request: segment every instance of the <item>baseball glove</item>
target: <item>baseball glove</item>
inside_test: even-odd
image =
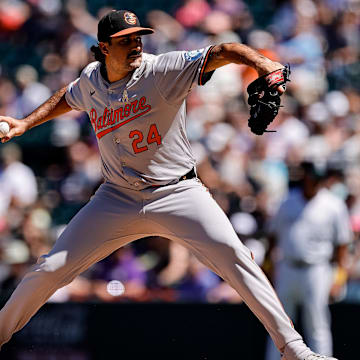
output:
[[[261,135],[265,132],[269,132],[267,129],[268,125],[272,122],[277,115],[280,107],[281,107],[280,93],[275,89],[282,85],[285,87],[286,82],[291,81],[289,80],[290,70],[290,66],[288,64],[283,68],[272,72],[266,75],[260,77],[247,86],[247,91],[249,95],[248,99],[248,103],[250,106],[250,117],[248,121],[248,124],[252,132],[257,135]]]

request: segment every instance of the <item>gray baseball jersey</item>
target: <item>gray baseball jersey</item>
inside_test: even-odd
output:
[[[185,99],[189,92],[197,83],[201,84],[208,80],[211,75],[203,76],[210,47],[203,49],[186,52],[176,51],[157,56],[144,53],[141,66],[126,78],[110,84],[100,75],[100,62],[93,62],[84,69],[80,77],[69,85],[66,100],[72,108],[87,112],[97,137],[102,161],[102,172],[106,181],[125,187],[142,189],[150,185],[161,185],[171,183],[195,166],[195,160],[186,136],[185,125],[186,110]]]

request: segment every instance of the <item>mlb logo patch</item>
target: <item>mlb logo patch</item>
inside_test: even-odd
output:
[[[186,52],[184,56],[185,56],[185,60],[190,61],[194,61],[201,57],[204,49],[200,49],[198,50],[194,50]]]
[[[127,23],[131,25],[135,25],[137,22],[137,18],[135,14],[130,12],[125,12],[124,14],[124,18],[126,22]]]

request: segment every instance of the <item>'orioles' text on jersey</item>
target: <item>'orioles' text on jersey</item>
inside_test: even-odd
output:
[[[195,166],[195,160],[186,135],[185,126],[186,109],[185,98],[196,84],[202,85],[211,77],[212,73],[203,74],[211,47],[203,49],[191,51],[176,51],[156,56],[144,53],[140,67],[123,79],[110,84],[101,75],[99,62],[90,63],[82,72],[79,78],[70,84],[65,95],[68,103],[73,109],[87,112],[97,138],[102,162],[102,170],[105,181],[129,188],[142,189],[150,185],[159,185],[171,183]]]

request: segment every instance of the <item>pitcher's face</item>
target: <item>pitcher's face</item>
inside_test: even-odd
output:
[[[104,42],[98,43],[102,51],[106,56],[106,63],[107,67],[111,67],[111,71],[119,73],[130,72],[141,66],[143,46],[141,36],[136,33],[132,34],[118,37],[111,38],[111,41],[103,43]]]

